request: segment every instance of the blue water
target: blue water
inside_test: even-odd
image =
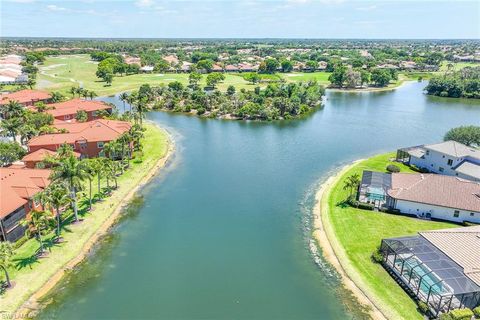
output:
[[[427,97],[421,92],[426,83],[410,83],[395,91],[378,93],[328,93],[325,107],[304,120],[268,123],[225,121],[152,111],[147,118],[168,129],[176,140],[177,152],[172,164],[140,193],[144,202],[117,227],[109,238],[81,268],[59,286],[51,297],[51,303],[40,315],[41,319],[342,319],[364,317],[347,293],[341,289],[337,277],[321,259],[316,264],[309,247],[311,233],[308,216],[312,207],[316,185],[332,170],[349,161],[406,146],[438,142],[450,127],[480,123],[480,106],[478,102]]]

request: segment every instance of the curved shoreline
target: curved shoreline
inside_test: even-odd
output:
[[[168,148],[166,153],[163,157],[158,159],[156,163],[149,169],[141,179],[116,206],[113,212],[101,225],[83,246],[78,255],[69,261],[58,270],[12,314],[20,319],[30,318],[32,312],[35,312],[38,308],[38,301],[48,293],[62,279],[66,272],[74,268],[85,259],[92,249],[97,243],[99,239],[107,233],[120,217],[122,212],[125,207],[140,189],[144,186],[158,173],[160,169],[164,168],[175,151],[175,145],[171,134],[165,129],[152,122],[152,124],[167,134],[168,140]]]
[[[369,313],[372,318],[376,320],[384,320],[389,319],[381,309],[368,294],[362,284],[354,281],[350,270],[345,267],[345,262],[340,256],[338,245],[336,242],[334,231],[328,220],[328,216],[324,213],[328,208],[328,199],[331,189],[347,171],[365,159],[360,159],[342,167],[342,168],[322,182],[315,196],[315,203],[313,211],[313,237],[322,250],[322,255],[335,269],[341,277],[342,283],[347,289],[351,291],[359,303],[369,308]]]
[[[395,90],[400,88],[410,82],[415,82],[418,80],[412,80],[406,79],[401,81],[401,83],[395,85],[390,87],[371,87],[356,89],[350,89],[346,88],[344,89],[338,88],[334,88],[326,87],[326,90],[333,92],[357,93],[370,92],[386,92]]]

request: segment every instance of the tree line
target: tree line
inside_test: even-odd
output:
[[[467,98],[480,99],[480,67],[466,67],[458,71],[447,70],[443,75],[432,77],[425,89],[427,94],[443,97],[462,98]]]

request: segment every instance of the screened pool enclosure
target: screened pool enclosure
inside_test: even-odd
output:
[[[382,240],[381,247],[384,266],[408,293],[427,304],[434,315],[458,308],[473,308],[480,305],[480,286],[464,274],[464,269],[422,236],[407,237],[387,239]]]

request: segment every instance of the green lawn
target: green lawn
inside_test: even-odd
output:
[[[427,221],[408,217],[358,209],[347,206],[344,202],[348,196],[348,191],[343,190],[343,182],[349,176],[355,173],[361,174],[363,170],[372,170],[385,172],[386,166],[392,162],[388,160],[395,156],[394,152],[373,157],[357,164],[343,175],[335,185],[330,189],[322,200],[322,209],[328,205],[328,209],[323,211],[327,213],[325,224],[331,224],[334,240],[332,245],[341,252],[339,259],[347,271],[354,271],[349,273],[353,280],[362,287],[362,283],[367,286],[367,292],[374,296],[374,300],[386,310],[390,319],[422,319],[421,314],[416,311],[416,304],[396,283],[384,269],[381,265],[373,263],[370,257],[373,251],[380,245],[381,239],[400,236],[414,235],[423,230],[439,229],[459,226],[451,223]],[[393,163],[401,168],[402,172],[412,172],[408,166]]]
[[[307,73],[293,72],[295,73],[291,73],[279,74],[282,78],[289,82],[296,82],[303,81],[316,80],[321,84],[327,86],[331,83],[327,80],[331,73],[327,72],[313,72]]]
[[[130,191],[135,188],[145,175],[150,171],[160,158],[164,157],[168,148],[168,137],[165,131],[152,124],[146,124],[146,130],[143,142],[143,161],[136,163],[132,160],[130,169],[118,178],[119,189],[113,191],[111,196],[95,203],[92,212],[86,211],[88,200],[84,196],[80,201],[80,214],[85,220],[78,224],[64,226],[62,235],[65,241],[60,244],[56,244],[51,247],[48,256],[39,259],[35,257],[35,252],[40,247],[36,240],[30,239],[17,250],[13,259],[14,267],[10,268],[10,276],[15,284],[13,288],[8,290],[0,299],[0,311],[13,312],[22,304],[52,276],[68,262],[80,254],[84,245],[117,208]],[[98,190],[94,181],[92,194],[98,194]],[[106,182],[102,180],[102,188],[106,186]],[[88,188],[83,191],[88,195]],[[52,238],[52,234],[46,238]]]
[[[43,65],[40,65],[36,88],[51,91],[58,91],[69,96],[69,89],[73,86],[82,86],[87,89],[95,91],[99,96],[115,94],[120,92],[138,89],[141,84],[148,83],[152,85],[167,84],[173,81],[179,81],[184,84],[188,84],[188,74],[181,73],[177,74],[173,73],[159,74],[138,74],[126,76],[115,76],[111,86],[107,86],[95,76],[97,67],[95,62],[91,61],[88,55],[67,55],[65,56],[58,56],[48,57]],[[217,86],[221,90],[225,90],[230,85],[234,85],[237,89],[246,88],[253,89],[254,85],[251,85],[238,74],[231,74],[227,73],[225,81]],[[205,80],[206,76],[203,76],[202,85],[206,85]]]
[[[453,68],[456,72],[457,71],[466,67],[479,67],[480,65],[480,63],[476,62],[455,62],[443,61],[440,68],[440,71],[443,72],[448,70],[448,64],[451,63],[453,64]]]

